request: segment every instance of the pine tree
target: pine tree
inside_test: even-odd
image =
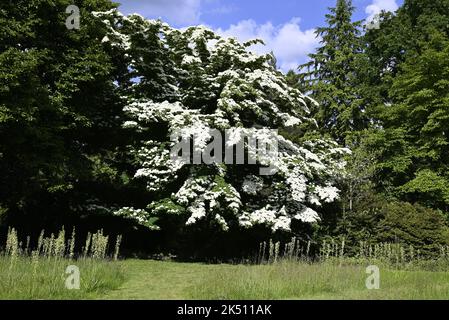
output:
[[[318,122],[319,130],[330,135],[339,142],[343,144],[347,143],[347,138],[351,132],[360,130],[366,127],[367,120],[364,114],[363,99],[357,89],[357,76],[360,69],[362,49],[360,40],[361,28],[361,22],[351,22],[354,9],[350,0],[338,0],[335,8],[329,8],[330,13],[326,15],[327,26],[318,28],[316,32],[317,37],[320,37],[322,46],[314,53],[309,55],[311,61],[299,67],[301,80],[306,90],[320,105],[313,109],[312,113]]]

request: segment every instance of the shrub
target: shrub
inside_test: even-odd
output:
[[[433,258],[439,255],[441,246],[446,246],[449,242],[449,230],[446,217],[442,212],[424,207],[418,204],[413,204],[405,202],[380,200],[378,199],[359,206],[356,211],[348,212],[338,221],[336,231],[337,237],[346,239],[348,255],[355,256],[359,251],[361,242],[368,246],[375,245],[381,243],[391,243],[411,246],[424,257],[429,258]]]
[[[383,218],[378,224],[376,228],[377,240],[383,242],[393,242],[411,245],[420,250],[423,255],[430,257],[436,256],[440,250],[440,246],[449,244],[449,230],[445,216],[439,211],[427,208],[417,204],[413,205],[409,203],[401,202],[394,202],[383,206],[382,211]]]

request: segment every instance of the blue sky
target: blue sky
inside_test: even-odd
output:
[[[254,38],[260,38],[265,41],[266,46],[253,49],[260,53],[274,51],[280,68],[285,71],[307,61],[307,54],[312,52],[318,45],[319,39],[315,38],[314,29],[318,26],[323,26],[328,7],[335,5],[336,0],[115,0],[123,5],[119,8],[123,13],[127,14],[136,12],[148,18],[161,18],[173,26],[181,28],[186,26],[202,24],[208,26],[224,36],[232,36],[244,41]],[[355,19],[360,20],[368,18],[382,10],[395,11],[404,0],[353,0],[353,4],[356,8]]]

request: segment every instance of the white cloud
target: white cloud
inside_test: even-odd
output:
[[[226,5],[222,4],[221,0],[143,0],[139,1],[133,0],[117,0],[122,3],[121,10],[122,11],[127,14],[137,12],[151,18],[161,18],[171,24],[181,27],[200,24],[202,14],[208,14],[221,15],[231,13],[238,9],[233,5]]]
[[[398,9],[398,5],[395,0],[373,0],[372,4],[368,5],[365,9],[365,13],[369,15],[368,16],[367,21],[372,21],[374,17],[382,11],[384,10],[386,11],[393,12],[397,10]]]
[[[223,5],[204,11],[205,14],[213,14],[218,15],[229,14],[237,10],[237,8],[233,5]]]
[[[126,13],[133,13],[128,9],[132,8],[132,11],[140,13],[152,18],[160,17],[169,22],[179,25],[192,25],[200,22],[200,14],[201,0],[152,0],[150,1],[141,1],[134,3],[130,1],[123,1],[122,10],[124,7]]]
[[[285,72],[291,69],[296,69],[298,65],[307,61],[307,55],[315,51],[319,44],[319,39],[317,39],[313,29],[303,31],[300,27],[300,18],[295,18],[290,21],[281,25],[275,26],[270,22],[259,25],[253,20],[243,20],[225,30],[221,29],[216,30],[220,35],[230,37],[235,37],[242,42],[257,38],[262,39],[266,45],[264,46],[259,45],[252,48],[252,50],[258,53],[267,53],[273,51],[277,59],[280,69]]]

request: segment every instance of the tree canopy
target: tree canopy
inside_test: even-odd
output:
[[[144,180],[154,200],[147,208],[132,208],[132,204],[118,211],[117,214],[132,217],[144,224],[167,215],[178,215],[187,225],[201,222],[226,230],[230,228],[248,228],[260,224],[275,230],[291,231],[291,220],[303,222],[315,222],[320,219],[316,209],[324,202],[331,202],[338,198],[338,190],[335,185],[344,166],[342,156],[349,152],[331,141],[317,140],[298,145],[269,130],[298,125],[313,120],[308,118],[308,105],[316,103],[286,83],[285,77],[272,67],[270,55],[260,56],[246,50],[253,42],[241,44],[232,38],[221,38],[210,30],[200,26],[180,31],[158,21],[146,20],[137,15],[124,16],[114,10],[96,14],[110,29],[104,40],[105,45],[117,48],[130,62],[128,68],[138,80],[130,87],[125,112],[129,119],[123,123],[126,128],[140,132],[142,139],[138,144],[131,146],[131,154],[136,157],[138,165],[134,179]],[[233,130],[226,144],[243,145],[247,154],[253,154],[258,164],[200,163],[191,165],[174,161],[169,155],[177,142],[169,138],[177,130],[182,131],[182,135],[196,138],[194,147],[205,152],[207,143],[216,138],[209,132],[210,128],[222,131]],[[255,146],[244,137],[252,134],[279,150],[278,157],[273,161],[256,153]],[[270,175],[259,176],[259,166],[272,165]],[[147,63],[146,54],[155,56]],[[217,153],[224,153],[219,142]]]

